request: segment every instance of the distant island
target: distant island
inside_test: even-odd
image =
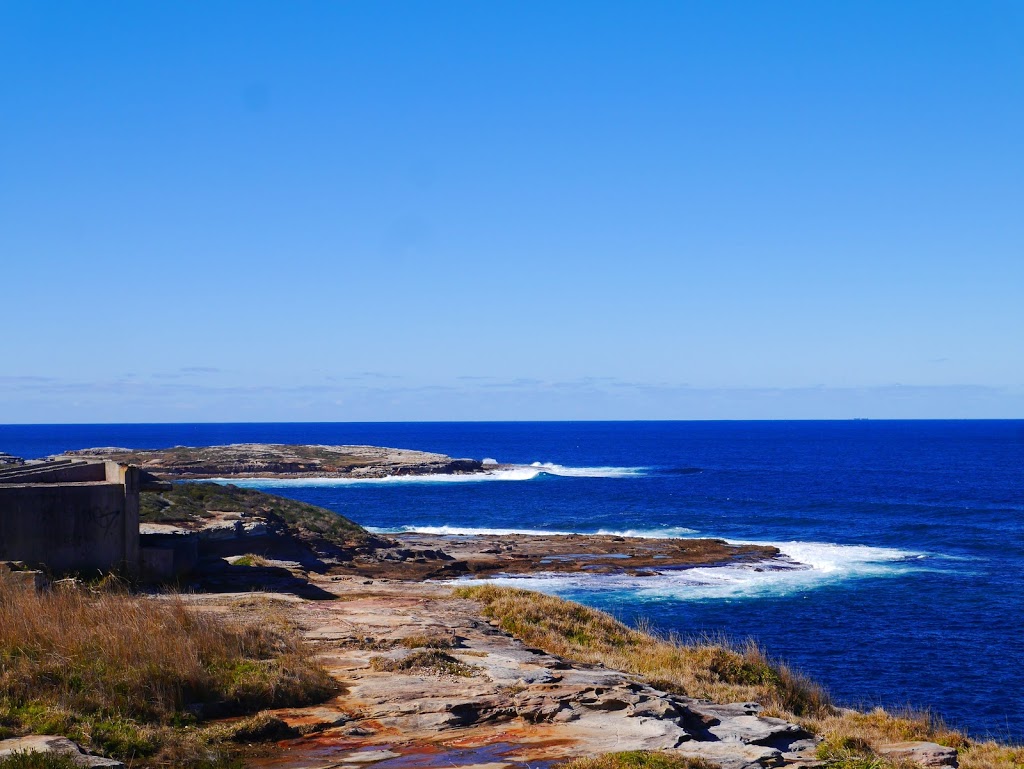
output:
[[[196,447],[179,446],[161,449],[135,449],[112,447],[89,448],[65,452],[63,456],[94,456],[132,465],[169,478],[194,480],[233,477],[242,478],[306,478],[310,477],[368,479],[392,476],[481,473],[499,466],[472,459],[459,459],[433,452],[360,445],[231,444],[218,446]]]

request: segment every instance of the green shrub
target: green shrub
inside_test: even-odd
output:
[[[140,495],[140,519],[145,522],[187,523],[198,522],[210,517],[212,512],[233,512],[280,520],[293,535],[299,538],[321,539],[337,546],[355,546],[371,541],[372,537],[366,530],[344,517],[330,510],[254,490],[207,482],[175,482],[171,490],[164,492],[145,492]]]

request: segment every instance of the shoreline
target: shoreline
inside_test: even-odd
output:
[[[625,750],[651,750],[708,761],[724,769],[764,769],[775,766],[818,767],[854,748],[866,757],[893,756],[893,769],[911,760],[933,767],[956,767],[957,751],[1013,751],[990,743],[972,743],[964,735],[900,716],[836,709],[816,686],[751,647],[734,648],[715,640],[688,646],[627,627],[602,612],[549,596],[456,578],[561,574],[649,576],[700,567],[793,563],[775,546],[710,539],[627,537],[614,534],[374,534],[328,510],[243,488],[185,482],[149,495],[144,506],[158,521],[145,523],[147,534],[192,542],[200,553],[193,581],[181,596],[198,611],[220,614],[232,622],[290,628],[341,688],[341,694],[320,704],[262,711],[274,733],[244,765],[272,769],[322,769],[373,763],[381,769],[433,768],[485,764],[490,769],[508,769],[525,763],[542,768],[567,759]],[[964,769],[1011,765],[965,761]],[[135,600],[165,600],[158,592]]]
[[[627,477],[638,474],[642,469],[613,467],[576,468],[547,463],[504,463],[491,459],[456,458],[444,454],[408,449],[362,445],[319,445],[243,443],[201,447],[178,446],[160,449],[134,449],[118,447],[98,447],[74,450],[47,459],[97,457],[135,465],[147,471],[175,480],[230,482],[275,481],[329,485],[333,482],[390,482],[402,480],[524,480],[542,474],[576,477]]]
[[[469,576],[484,577],[567,574],[655,576],[664,572],[695,568],[771,562],[783,556],[775,546],[735,545],[713,538],[678,539],[630,537],[594,534],[468,534],[450,535],[407,532],[383,535],[395,540],[399,544],[333,567],[340,573],[355,573],[370,577],[406,579],[450,579]]]

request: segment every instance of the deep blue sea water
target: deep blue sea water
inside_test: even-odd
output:
[[[0,426],[0,451],[33,458],[73,448],[107,445],[147,448],[239,442],[358,443],[413,448],[514,463],[552,463],[550,467],[499,475],[500,480],[470,482],[410,481],[323,485],[259,484],[277,493],[331,508],[365,525],[383,529],[476,530],[617,531],[659,536],[704,536],[773,543],[806,568],[777,571],[742,568],[689,570],[661,578],[533,578],[518,584],[558,593],[605,609],[630,622],[644,617],[661,629],[686,634],[721,632],[738,639],[754,637],[769,651],[822,682],[841,704],[927,707],[976,735],[1024,741],[1024,600],[1021,577],[1024,560],[1024,421],[846,421],[828,422],[461,423]]]

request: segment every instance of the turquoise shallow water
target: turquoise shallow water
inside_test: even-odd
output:
[[[712,536],[777,544],[799,566],[782,570],[734,569],[692,570],[646,579],[548,578],[521,583],[596,605],[631,621],[643,616],[662,629],[685,633],[722,632],[738,638],[755,637],[769,650],[825,684],[840,703],[926,706],[976,734],[1024,741],[1024,598],[1020,592],[1024,546],[1024,421],[933,422],[825,422],[496,423],[0,426],[0,450],[29,457],[98,444],[153,447],[256,441],[302,443],[363,443],[414,448],[542,466],[480,482],[408,481],[364,484],[278,485],[272,491],[329,507],[363,524],[386,530],[415,528],[454,532],[480,530],[617,531],[656,536]]]

